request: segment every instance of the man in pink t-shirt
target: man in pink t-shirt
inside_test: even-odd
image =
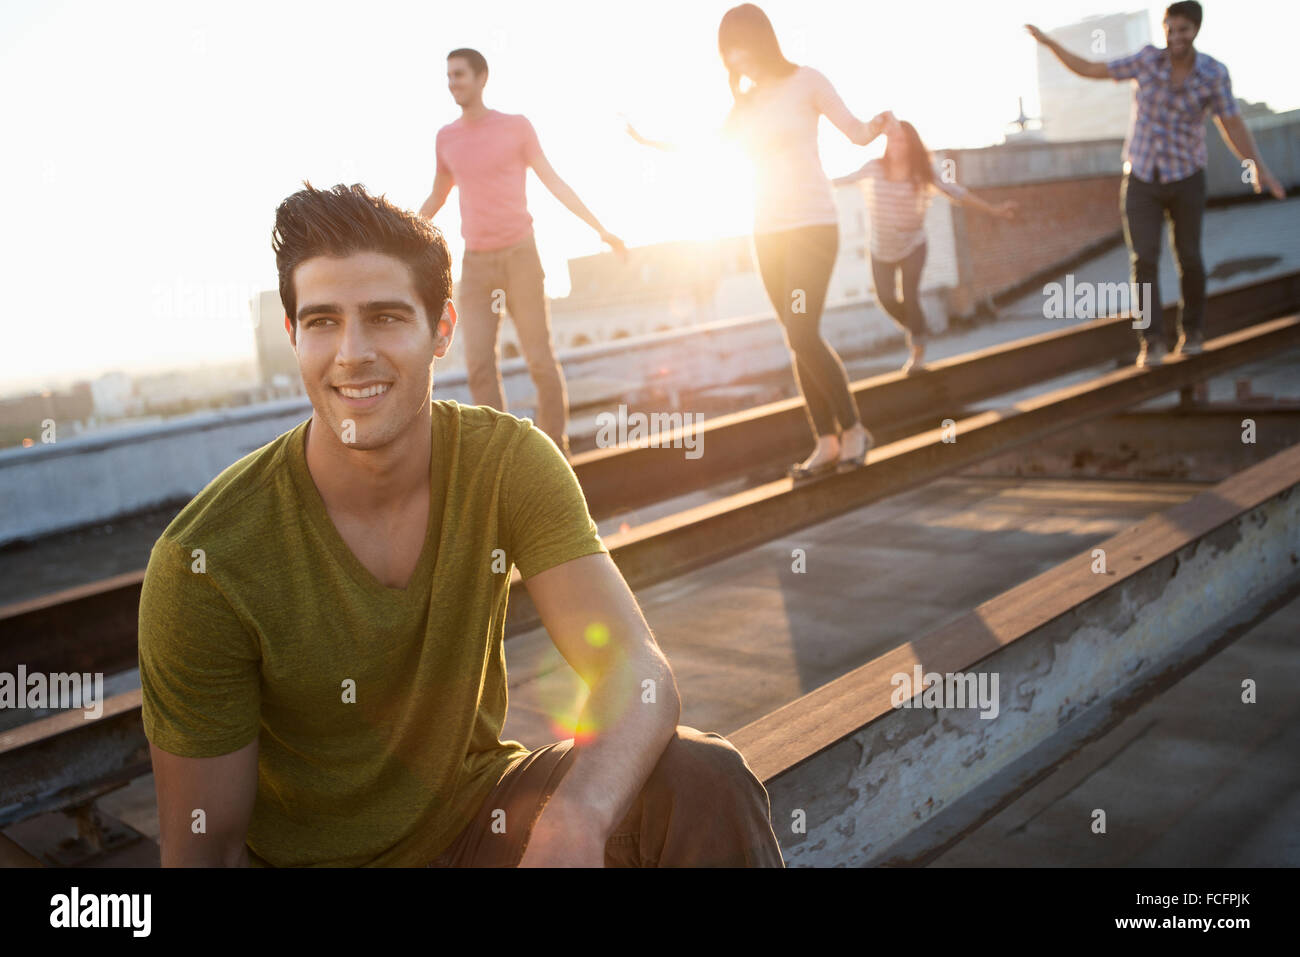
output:
[[[531,166],[541,181],[567,208],[597,231],[602,239],[626,262],[626,250],[621,240],[607,231],[548,163],[528,118],[486,108],[481,95],[488,76],[486,60],[474,49],[456,49],[447,56],[449,90],[462,111],[461,118],[439,129],[436,140],[437,167],[432,191],[418,212],[430,221],[443,206],[453,186],[458,186],[465,251],[458,293],[460,322],[466,346],[468,381],[473,403],[507,411],[496,354],[501,310],[510,312],[537,394],[536,423],[567,456],[567,396],[563,374],[554,352],[541,266],[525,195],[526,170]]]

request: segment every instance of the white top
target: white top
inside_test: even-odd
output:
[[[886,178],[884,164],[879,158],[866,164],[858,184],[868,211],[871,228],[870,246],[872,258],[884,262],[899,262],[926,240],[925,217],[935,192],[929,188],[919,188],[909,179],[894,181]],[[934,186],[958,201],[969,192],[961,185],[945,183],[936,169]]]
[[[753,158],[755,169],[755,233],[761,233],[839,222],[831,185],[821,165],[817,142],[819,116],[825,115],[847,136],[853,138],[861,128],[861,122],[850,112],[822,72],[800,65],[793,73],[781,79],[757,86],[746,98],[743,107],[733,107],[724,127],[724,134],[735,136]]]

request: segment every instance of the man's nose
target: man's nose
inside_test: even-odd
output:
[[[373,360],[374,352],[370,331],[362,320],[358,319],[345,322],[339,339],[337,357],[339,363],[346,364]]]

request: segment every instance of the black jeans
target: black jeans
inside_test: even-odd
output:
[[[754,234],[754,243],[760,274],[768,296],[782,325],[788,347],[792,353],[796,383],[803,395],[810,424],[818,436],[834,435],[838,430],[847,430],[860,422],[857,406],[850,389],[847,373],[839,357],[820,334],[819,326],[829,280],[835,264],[839,241],[837,224],[826,224],[775,232]]]
[[[1164,219],[1169,218],[1175,261],[1180,277],[1179,329],[1189,336],[1202,334],[1206,287],[1206,275],[1201,253],[1202,223],[1207,191],[1205,169],[1175,182],[1149,183],[1131,174],[1124,175],[1120,197],[1125,239],[1130,251],[1130,282],[1135,285],[1140,306],[1150,318],[1150,325],[1143,333],[1150,342],[1164,339],[1158,276],[1161,236]],[[1150,289],[1150,302],[1145,301]]]
[[[919,297],[919,282],[927,252],[927,244],[923,242],[900,261],[894,262],[872,259],[872,270],[877,300],[883,309],[911,334],[913,342],[920,342],[927,337],[927,328]],[[895,297],[895,276],[901,269],[902,289],[902,301]]]

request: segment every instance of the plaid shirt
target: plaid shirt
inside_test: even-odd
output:
[[[1135,79],[1133,105],[1124,149],[1125,171],[1147,182],[1161,181],[1174,182],[1193,175],[1208,163],[1203,122],[1208,110],[1223,118],[1240,114],[1232,92],[1228,70],[1223,64],[1203,52],[1197,52],[1194,65],[1180,88],[1171,86],[1171,65],[1166,51],[1149,44],[1136,53],[1106,62],[1109,73],[1116,80]]]

